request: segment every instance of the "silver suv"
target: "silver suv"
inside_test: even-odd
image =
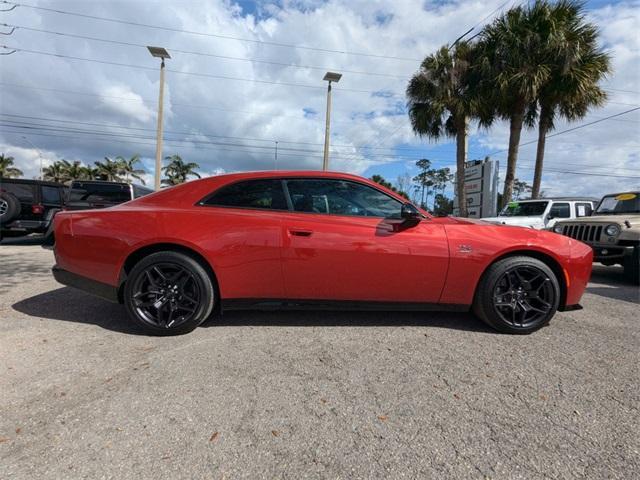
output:
[[[572,220],[557,222],[553,228],[553,232],[565,235],[588,244],[594,249],[594,260],[608,266],[618,264],[624,267],[625,276],[634,283],[640,283],[640,191],[611,194],[604,196],[591,216]]]

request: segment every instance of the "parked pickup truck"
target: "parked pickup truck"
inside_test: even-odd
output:
[[[551,228],[558,220],[572,219],[589,216],[598,200],[593,198],[557,197],[531,200],[520,200],[511,202],[506,205],[497,217],[488,217],[481,220],[502,224],[540,229]]]

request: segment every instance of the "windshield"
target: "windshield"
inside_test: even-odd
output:
[[[543,215],[548,205],[548,201],[539,201],[535,202],[509,202],[500,213],[499,216],[539,216]]]
[[[607,196],[603,197],[595,212],[595,215],[608,215],[617,214],[640,213],[640,196],[638,192],[634,192],[632,193],[625,193]]]

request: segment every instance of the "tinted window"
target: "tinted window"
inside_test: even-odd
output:
[[[11,182],[6,183],[2,182],[0,185],[0,190],[8,192],[13,194],[20,200],[26,202],[33,202],[34,198],[34,190],[33,185],[29,184],[9,183]]]
[[[338,180],[299,179],[301,180],[288,180],[287,185],[293,205],[294,211],[356,216],[393,217],[398,217],[401,210],[401,202],[371,187],[354,182]]]
[[[287,205],[282,186],[281,180],[275,179],[267,179],[263,180],[255,180],[239,182],[224,187],[203,202],[206,205],[245,208],[287,210]]]
[[[60,189],[56,187],[46,186],[42,185],[42,203],[60,205],[61,201],[60,200]]]
[[[106,184],[74,183],[69,194],[69,202],[111,203],[122,203],[131,200],[130,188],[128,185],[112,184],[104,183]]]
[[[595,211],[597,215],[630,213],[640,213],[640,195],[636,192],[630,192],[604,197]]]
[[[549,216],[556,218],[571,218],[570,209],[570,203],[554,203],[550,209]]]
[[[499,216],[539,216],[543,215],[548,205],[548,201],[528,202],[520,203],[516,201],[514,202],[509,202],[505,208],[500,212]]]
[[[578,217],[589,216],[592,214],[593,208],[592,209],[592,204],[588,203],[576,203],[576,216]]]
[[[134,198],[137,198],[153,193],[153,190],[143,187],[137,185],[133,185],[133,194]]]

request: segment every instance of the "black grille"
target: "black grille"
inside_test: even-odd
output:
[[[562,234],[572,238],[578,240],[585,242],[595,242],[599,240],[602,232],[603,227],[600,225],[591,225],[580,224],[576,225],[567,225],[563,226]]]

